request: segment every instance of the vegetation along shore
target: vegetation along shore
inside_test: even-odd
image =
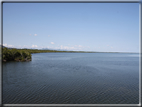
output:
[[[34,53],[40,53],[55,52],[81,52],[81,53],[85,51],[65,51],[51,50],[45,50],[31,49],[21,49],[11,48],[3,47],[2,50],[2,60],[3,62],[12,61],[31,61],[32,59],[31,54]]]
[[[55,52],[59,52],[74,53],[129,53],[127,52],[96,52],[90,51],[92,52],[84,51],[68,51],[54,50],[46,50],[32,49],[20,49],[12,48],[2,47],[2,60],[3,62],[12,61],[31,61],[32,59],[32,53],[44,53]],[[1,46],[0,49],[1,51]]]
[[[10,61],[31,61],[31,53],[29,51],[17,49],[9,49],[5,47],[4,49],[3,47],[2,54],[2,60],[3,62]]]

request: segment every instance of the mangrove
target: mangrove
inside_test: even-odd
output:
[[[2,60],[3,62],[12,61],[31,61],[32,59],[31,54],[34,53],[40,53],[55,52],[64,52],[68,53],[66,52],[71,53],[78,53],[76,52],[81,53],[87,53],[84,51],[63,51],[59,50],[61,51],[57,50],[46,50],[32,49],[22,49],[12,48],[2,47]]]
[[[25,50],[13,49],[9,49],[5,47],[2,49],[2,60],[3,62],[10,61],[31,61],[31,53]]]

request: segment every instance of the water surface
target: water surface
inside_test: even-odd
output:
[[[139,54],[105,53],[38,53],[36,54],[32,54],[32,61],[28,62],[9,62],[3,63],[3,103],[6,104],[138,104],[139,102]]]

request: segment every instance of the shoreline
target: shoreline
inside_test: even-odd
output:
[[[30,49],[20,49],[12,48],[10,49],[6,47],[2,48],[2,62],[12,61],[21,62],[27,62],[32,60],[32,54],[39,53],[118,53],[122,54],[120,53],[127,54],[139,54],[141,53],[129,52],[101,52],[85,51],[66,51],[50,50],[46,50]]]

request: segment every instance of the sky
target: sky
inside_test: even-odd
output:
[[[139,33],[139,3],[3,3],[3,45],[8,47],[21,48],[25,48],[42,49],[42,48],[67,50],[80,51],[89,51],[110,52],[139,52],[139,47],[140,49],[139,42],[140,38]]]

